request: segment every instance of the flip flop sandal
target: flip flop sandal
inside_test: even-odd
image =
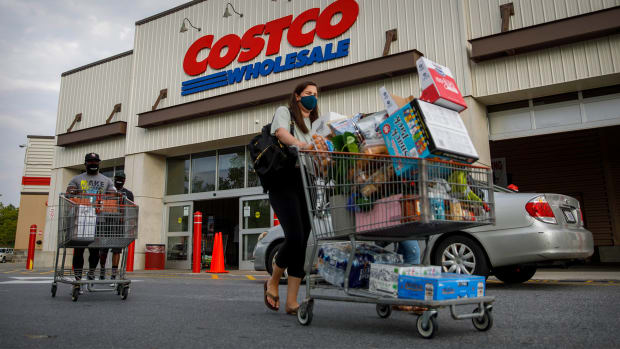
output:
[[[277,311],[279,310],[279,307],[270,304],[268,300],[268,298],[272,300],[275,304],[279,301],[279,297],[271,294],[267,291],[267,285],[268,281],[265,281],[264,286],[264,302],[265,304],[270,310]]]
[[[297,315],[299,308],[299,306],[295,308],[286,308],[285,310],[288,315]]]

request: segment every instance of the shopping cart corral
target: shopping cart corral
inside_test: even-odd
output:
[[[124,300],[128,297],[131,280],[126,279],[127,246],[135,240],[137,232],[138,216],[138,207],[125,196],[115,193],[108,194],[61,194],[59,198],[58,211],[58,242],[55,260],[54,279],[51,288],[52,298],[56,295],[58,283],[72,284],[72,300],[77,302],[81,289],[85,289],[91,292],[115,292]],[[80,271],[65,267],[68,248],[101,248],[122,249],[118,270],[104,267],[91,269],[83,267]],[[95,276],[106,276],[103,280],[95,280]]]
[[[314,241],[312,255],[314,260],[306,265],[306,271],[309,276],[306,286],[306,297],[303,301],[298,312],[298,323],[308,325],[312,322],[315,300],[322,300],[367,303],[376,304],[376,311],[380,318],[389,318],[393,306],[414,306],[422,308],[416,326],[418,333],[425,338],[432,338],[438,330],[437,317],[439,309],[449,307],[453,319],[471,319],[476,329],[483,331],[490,329],[493,323],[491,310],[494,297],[482,295],[445,300],[395,298],[390,296],[373,293],[361,288],[351,288],[349,281],[357,249],[362,241],[397,242],[407,240],[426,240],[432,235],[495,223],[495,211],[492,186],[492,174],[489,168],[445,161],[383,155],[374,155],[313,151],[299,151],[299,161],[309,213],[311,217]],[[340,287],[327,283],[320,274],[311,274],[312,267],[319,263],[318,256],[319,242],[323,245],[332,240],[347,240],[351,247],[344,274],[344,281]],[[462,305],[475,308],[472,312],[459,313]]]

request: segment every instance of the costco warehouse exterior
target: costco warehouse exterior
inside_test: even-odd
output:
[[[495,166],[498,184],[517,184],[521,190],[564,193],[580,199],[587,228],[593,232],[598,258],[605,261],[620,260],[620,84],[620,0],[552,0],[543,2],[524,0],[442,0],[236,1],[230,13],[224,1],[194,1],[137,22],[133,50],[63,73],[58,106],[55,155],[48,202],[56,204],[71,177],[81,172],[85,153],[94,151],[101,156],[104,173],[110,175],[122,169],[127,175],[126,187],[133,190],[140,212],[134,267],[143,269],[145,244],[166,244],[166,268],[190,268],[191,253],[192,211],[203,213],[203,238],[209,240],[214,232],[223,232],[226,262],[230,268],[252,269],[252,251],[259,234],[275,223],[272,210],[249,163],[245,144],[266,125],[297,83],[310,79],[320,84],[319,111],[347,115],[384,109],[377,90],[382,86],[398,96],[420,95],[415,62],[422,55],[450,68],[469,107],[461,113],[484,166]],[[37,265],[51,265],[58,238],[53,204],[49,206],[42,253],[37,255]]]

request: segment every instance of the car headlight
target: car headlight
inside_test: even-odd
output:
[[[260,242],[268,233],[269,232],[265,231],[263,232],[259,235],[259,236],[257,241]]]

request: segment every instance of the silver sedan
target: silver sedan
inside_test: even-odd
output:
[[[528,280],[535,274],[537,266],[571,262],[586,259],[594,253],[592,233],[584,228],[579,202],[574,198],[560,194],[520,193],[496,186],[494,195],[496,204],[496,225],[484,226],[431,236],[423,259],[424,263],[443,266],[444,271],[480,275],[493,275],[507,283],[520,283]],[[283,230],[279,225],[261,234],[254,251],[254,270],[266,270],[271,273],[271,265],[284,240]],[[311,248],[308,248],[307,259],[311,258],[310,254]],[[313,241],[311,237],[309,244]]]

